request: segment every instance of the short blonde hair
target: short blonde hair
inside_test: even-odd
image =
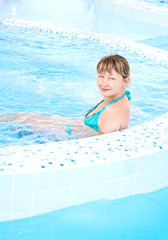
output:
[[[119,55],[115,54],[115,55],[104,56],[104,57],[100,59],[97,65],[97,71],[98,73],[102,73],[107,71],[111,74],[113,68],[114,68],[116,72],[120,74],[123,78],[126,78],[130,76],[130,69],[128,61],[123,57]]]

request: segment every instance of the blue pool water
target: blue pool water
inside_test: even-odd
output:
[[[140,23],[131,19],[111,14],[95,6],[93,0],[74,0],[74,7],[68,12],[72,4],[70,0],[62,0],[58,8],[53,8],[54,0],[47,1],[33,0],[28,1],[10,0],[0,0],[0,16],[10,18],[14,18],[12,27],[4,23],[4,18],[0,19],[0,63],[1,80],[0,89],[0,111],[6,114],[21,111],[38,112],[38,111],[82,118],[87,110],[102,98],[96,88],[96,74],[95,67],[98,60],[101,56],[114,52],[124,55],[129,61],[131,66],[131,84],[130,89],[132,94],[130,127],[150,120],[167,112],[168,100],[167,95],[168,91],[167,64],[163,61],[159,61],[155,55],[152,60],[135,48],[124,47],[123,39],[127,39],[152,44],[145,40],[149,38],[156,38],[158,47],[159,36],[168,35],[168,28],[161,26],[156,26],[149,23]],[[125,239],[132,240],[141,239],[150,240],[168,240],[168,230],[167,226],[168,220],[168,187],[151,193],[135,195],[110,201],[102,200],[59,210],[38,216],[12,221],[0,222],[0,240],[79,240],[121,240]],[[5,149],[6,145],[24,145],[42,143],[54,140],[39,134],[28,135],[23,138],[17,132],[11,131],[11,125],[0,123],[0,146]],[[108,44],[87,36],[87,32],[92,30],[98,33],[109,34],[113,44]],[[22,24],[18,27],[16,19],[47,22],[47,31],[43,25],[37,28]],[[49,23],[67,28],[68,35],[58,29],[55,33]],[[71,34],[71,28],[84,31],[84,38],[78,38],[75,34]],[[159,1],[152,1],[157,6],[168,3]],[[148,54],[151,50],[147,48],[144,52]],[[160,43],[160,49],[165,49]],[[121,37],[118,41],[115,37]],[[148,0],[142,2],[152,2]]]
[[[103,55],[107,55],[111,53],[118,53],[126,57],[130,63],[131,69],[131,80],[130,89],[132,96],[130,126],[136,125],[161,115],[167,112],[168,99],[167,96],[168,89],[167,66],[161,64],[139,55],[135,52],[131,52],[127,49],[117,46],[117,41],[112,45],[107,45],[94,40],[85,38],[81,39],[74,36],[67,36],[61,32],[53,33],[51,27],[46,31],[43,27],[32,29],[29,25],[26,27],[8,26],[4,25],[4,20],[1,18],[0,33],[0,39],[1,47],[0,51],[1,57],[1,63],[0,67],[1,73],[0,97],[1,105],[1,113],[6,114],[21,112],[42,112],[50,114],[57,114],[69,117],[76,117],[83,119],[86,112],[102,98],[97,90],[96,81],[96,66],[97,62]],[[12,124],[0,123],[0,127],[1,145],[18,144],[24,145],[51,141],[54,139],[46,137],[40,133],[27,134],[20,140],[22,136],[20,132],[11,130]]]
[[[164,188],[158,191],[146,194],[133,195],[133,196],[110,201],[101,200],[97,202],[94,202],[59,210],[46,214],[30,218],[19,220],[0,223],[0,239],[3,240],[47,240],[45,239],[54,240],[98,240],[127,240],[125,239],[132,240],[140,239],[147,240],[168,240],[168,230],[167,226],[168,220],[168,188]]]

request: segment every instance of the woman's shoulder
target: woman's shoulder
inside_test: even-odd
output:
[[[129,121],[129,113],[130,115],[129,107],[129,103],[126,103],[122,104],[118,102],[115,104],[109,105],[104,111],[100,117],[99,126],[101,130],[102,128],[102,132],[110,132],[120,130],[124,128],[128,127]]]
[[[129,112],[129,102],[128,98],[123,98],[125,99],[121,99],[121,100],[114,103],[110,105],[105,109],[104,113],[106,116],[106,114],[110,116],[110,115],[113,116],[117,114],[117,115],[121,115],[121,116],[126,113]]]

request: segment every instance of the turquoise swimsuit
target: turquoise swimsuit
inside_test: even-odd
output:
[[[84,120],[85,125],[89,126],[90,127],[97,132],[99,132],[99,130],[98,121],[101,114],[106,108],[107,106],[111,105],[111,104],[116,102],[121,99],[122,99],[126,94],[129,100],[131,99],[130,94],[129,90],[128,92],[127,90],[123,95],[116,99],[111,101],[100,110],[97,112],[96,112],[88,117],[86,116],[91,112],[96,108],[98,108],[96,107],[104,101],[105,100],[103,100],[94,107],[89,110],[85,116],[85,122]]]

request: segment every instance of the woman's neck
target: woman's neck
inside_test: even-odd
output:
[[[115,100],[120,97],[124,94],[126,90],[124,89],[125,90],[121,91],[118,93],[112,96],[104,96],[104,103],[108,104],[109,102]]]

